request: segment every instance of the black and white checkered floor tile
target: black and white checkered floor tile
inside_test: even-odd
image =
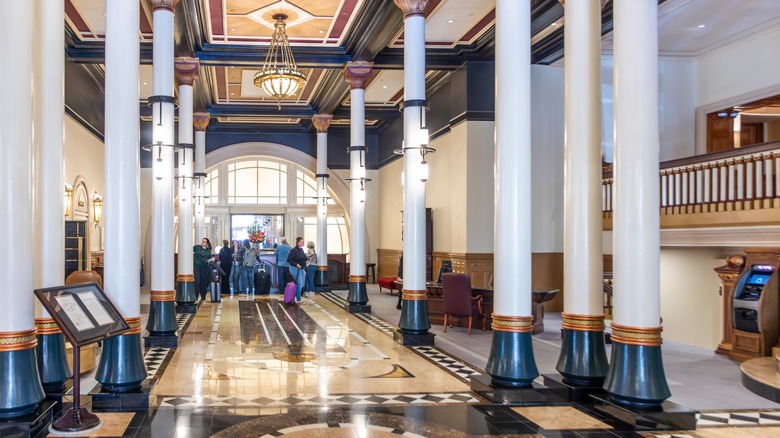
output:
[[[383,405],[446,405],[481,402],[469,393],[446,393],[444,394],[406,394],[384,395],[334,395],[322,396],[318,395],[300,396],[262,396],[254,397],[250,396],[208,397],[163,397],[160,407],[240,407],[244,408],[257,407],[286,406],[360,406]]]
[[[780,426],[780,411],[734,411],[732,412],[702,412],[697,415],[697,427],[754,426]]]
[[[180,313],[176,315],[178,329],[177,332],[181,335],[187,324],[193,315],[194,314],[184,313]]]
[[[484,373],[467,365],[437,348],[432,346],[418,346],[416,347],[411,347],[417,352],[455,374],[464,380],[466,380],[473,375],[479,375]]]
[[[172,349],[170,348],[150,348],[144,356],[144,362],[146,367],[147,373],[147,377],[151,378],[155,377],[159,369],[162,365],[168,356]]]

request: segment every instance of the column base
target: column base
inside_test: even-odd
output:
[[[196,303],[182,304],[178,304],[175,306],[175,310],[176,314],[180,314],[184,313],[195,314],[199,308],[203,301],[200,301]]]
[[[179,337],[175,334],[155,335],[151,334],[144,337],[144,348],[177,348],[178,344]]]
[[[513,388],[531,387],[533,380],[537,378],[539,374],[534,357],[531,332],[516,332],[502,331],[494,329],[490,354],[485,370],[490,376],[494,384]]]
[[[0,386],[4,394],[0,399],[0,420],[18,418],[35,413],[39,404],[46,397],[40,381],[34,344],[28,348],[19,350],[0,352]],[[35,341],[34,329],[26,333],[33,341]]]
[[[666,401],[656,408],[650,409],[643,409],[627,406],[617,402],[607,394],[601,395],[592,395],[594,409],[608,417],[626,424],[637,430],[659,431],[664,430],[696,430],[696,411],[672,402]]]
[[[351,277],[349,284],[347,300],[351,305],[365,305],[369,301],[367,293],[366,285],[366,281],[352,281]],[[364,278],[363,276],[358,278]]]
[[[106,392],[121,393],[134,391],[140,388],[141,384],[147,377],[147,373],[143,359],[141,344],[140,333],[110,337],[103,342],[103,348],[95,378],[100,383],[100,387]],[[118,367],[117,364],[124,364]]]
[[[100,385],[96,386],[89,394],[92,400],[92,407],[93,411],[143,411],[149,409],[151,400],[156,396],[156,387],[157,379],[147,379],[142,382],[139,388],[129,391],[120,393],[107,391]]]
[[[315,292],[330,292],[333,290],[328,286],[315,286]]]
[[[197,300],[197,296],[195,290],[195,282],[176,282],[176,293],[175,298],[176,304],[181,306],[186,305],[193,305]]]
[[[662,360],[661,346],[632,345],[619,342],[613,342],[611,366],[605,380],[604,387],[615,402],[637,409],[651,409],[661,406],[664,401],[671,396],[666,380]]]
[[[435,334],[427,332],[421,333],[408,333],[401,330],[395,330],[393,333],[393,338],[395,342],[405,346],[433,346],[435,343]]]
[[[63,391],[68,380],[72,377],[73,373],[68,362],[64,335],[61,333],[53,334],[42,334],[37,335],[36,357],[38,366],[41,376],[41,381],[43,388],[46,393],[58,393]]]
[[[488,400],[492,403],[500,405],[531,404],[538,404],[559,403],[565,400],[558,396],[553,392],[538,383],[533,382],[531,386],[518,388],[512,387],[505,387],[501,385],[496,385],[489,375],[479,375],[470,377],[470,389]]]
[[[555,374],[543,374],[543,384],[558,396],[565,400],[578,403],[592,403],[591,394],[605,394],[606,392],[601,385],[580,386],[568,383],[563,376]]]
[[[25,437],[36,437],[43,431],[47,429],[54,419],[54,411],[56,402],[45,400],[37,405],[37,407],[27,415],[11,420],[0,420],[0,436]]]
[[[315,271],[314,280],[315,290],[319,292],[319,288],[329,289],[328,280],[328,273],[327,269],[325,270],[319,270]]]
[[[561,350],[557,364],[556,369],[562,376],[567,386],[602,387],[604,380],[609,368],[607,358],[603,331],[589,331],[564,328],[562,332],[562,341]],[[564,315],[564,324],[570,318]]]
[[[349,303],[344,306],[344,310],[348,311],[348,312],[353,314],[356,313],[371,313],[371,310],[372,306],[370,305],[358,304],[353,304]]]
[[[171,335],[175,336],[175,333],[178,328],[174,303],[174,301],[151,301],[148,321],[146,327],[147,331],[153,336],[167,336]]]

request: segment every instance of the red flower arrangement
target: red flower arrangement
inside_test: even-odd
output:
[[[249,227],[247,231],[248,233],[248,238],[251,242],[256,243],[262,243],[265,239],[265,234],[262,230],[260,225],[256,223]]]

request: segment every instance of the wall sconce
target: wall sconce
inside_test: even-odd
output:
[[[175,150],[182,149],[183,145],[169,144],[165,144],[159,137],[162,135],[158,132],[163,128],[162,117],[162,103],[170,103],[176,108],[175,98],[171,96],[155,95],[148,98],[148,105],[152,107],[157,103],[159,117],[158,121],[153,127],[153,139],[158,138],[158,140],[153,140],[153,143],[142,146],[142,149],[153,153],[153,175],[158,181],[163,179],[164,171],[164,163],[162,155],[162,147],[171,147]],[[156,158],[154,156],[156,152]]]
[[[404,140],[400,149],[393,150],[396,155],[404,155],[406,151],[412,149],[419,150],[421,157],[419,177],[422,182],[427,182],[429,175],[429,167],[427,161],[427,154],[437,152],[434,148],[428,147],[429,139],[429,131],[426,126],[425,117],[425,110],[429,109],[427,100],[411,100],[403,102],[400,108],[403,112],[404,107],[415,106],[419,108],[419,124],[416,141],[413,142],[414,145],[410,147],[405,146]],[[404,185],[404,177],[402,171],[402,185]]]
[[[365,182],[371,181],[372,180],[364,177],[360,177],[358,178],[347,178],[344,180],[349,181],[359,181],[360,183],[360,189],[357,194],[358,199],[361,203],[365,202],[366,198]]]
[[[103,197],[98,192],[94,192],[93,197],[93,205],[94,223],[95,227],[98,227],[102,218],[103,206]]]
[[[73,191],[73,186],[65,180],[64,185],[64,216],[69,216],[72,203]]]

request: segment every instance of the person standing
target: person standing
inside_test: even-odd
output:
[[[266,238],[263,243],[262,246],[263,249],[273,249],[274,247],[274,246],[270,237],[266,237]]]
[[[277,266],[278,280],[280,291],[283,291],[286,275],[289,271],[289,265],[287,261],[290,252],[292,248],[288,243],[287,239],[284,236],[281,240],[281,244],[276,248],[274,252],[277,257]]]
[[[315,292],[314,281],[314,276],[317,269],[317,255],[315,249],[315,245],[313,241],[307,242],[306,263],[306,289],[307,293],[306,296],[309,296]]]
[[[243,290],[240,286],[241,266],[242,258],[240,252],[242,247],[238,240],[233,239],[232,244],[232,267],[230,277],[230,281],[232,289],[232,293],[239,293]]]
[[[243,243],[244,249],[242,266],[241,271],[241,287],[247,289],[247,297],[251,293],[253,296],[255,292],[254,279],[255,265],[257,261],[257,253],[251,246],[250,242],[247,238]]]
[[[297,286],[296,293],[296,299],[297,303],[301,304],[301,292],[304,286],[306,271],[306,265],[307,257],[303,250],[304,240],[302,237],[297,237],[296,240],[295,246],[289,253],[287,260],[291,274],[294,279]]]
[[[223,246],[219,252],[219,257],[220,267],[222,271],[220,280],[221,286],[221,294],[230,294],[230,276],[232,269],[232,250],[229,245],[229,241],[225,239],[223,242]]]
[[[195,245],[193,248],[193,257],[196,295],[199,295],[201,301],[205,300],[207,294],[209,289],[209,272],[208,263],[211,257],[211,253],[212,249],[211,244],[208,238],[203,238],[200,245]]]

